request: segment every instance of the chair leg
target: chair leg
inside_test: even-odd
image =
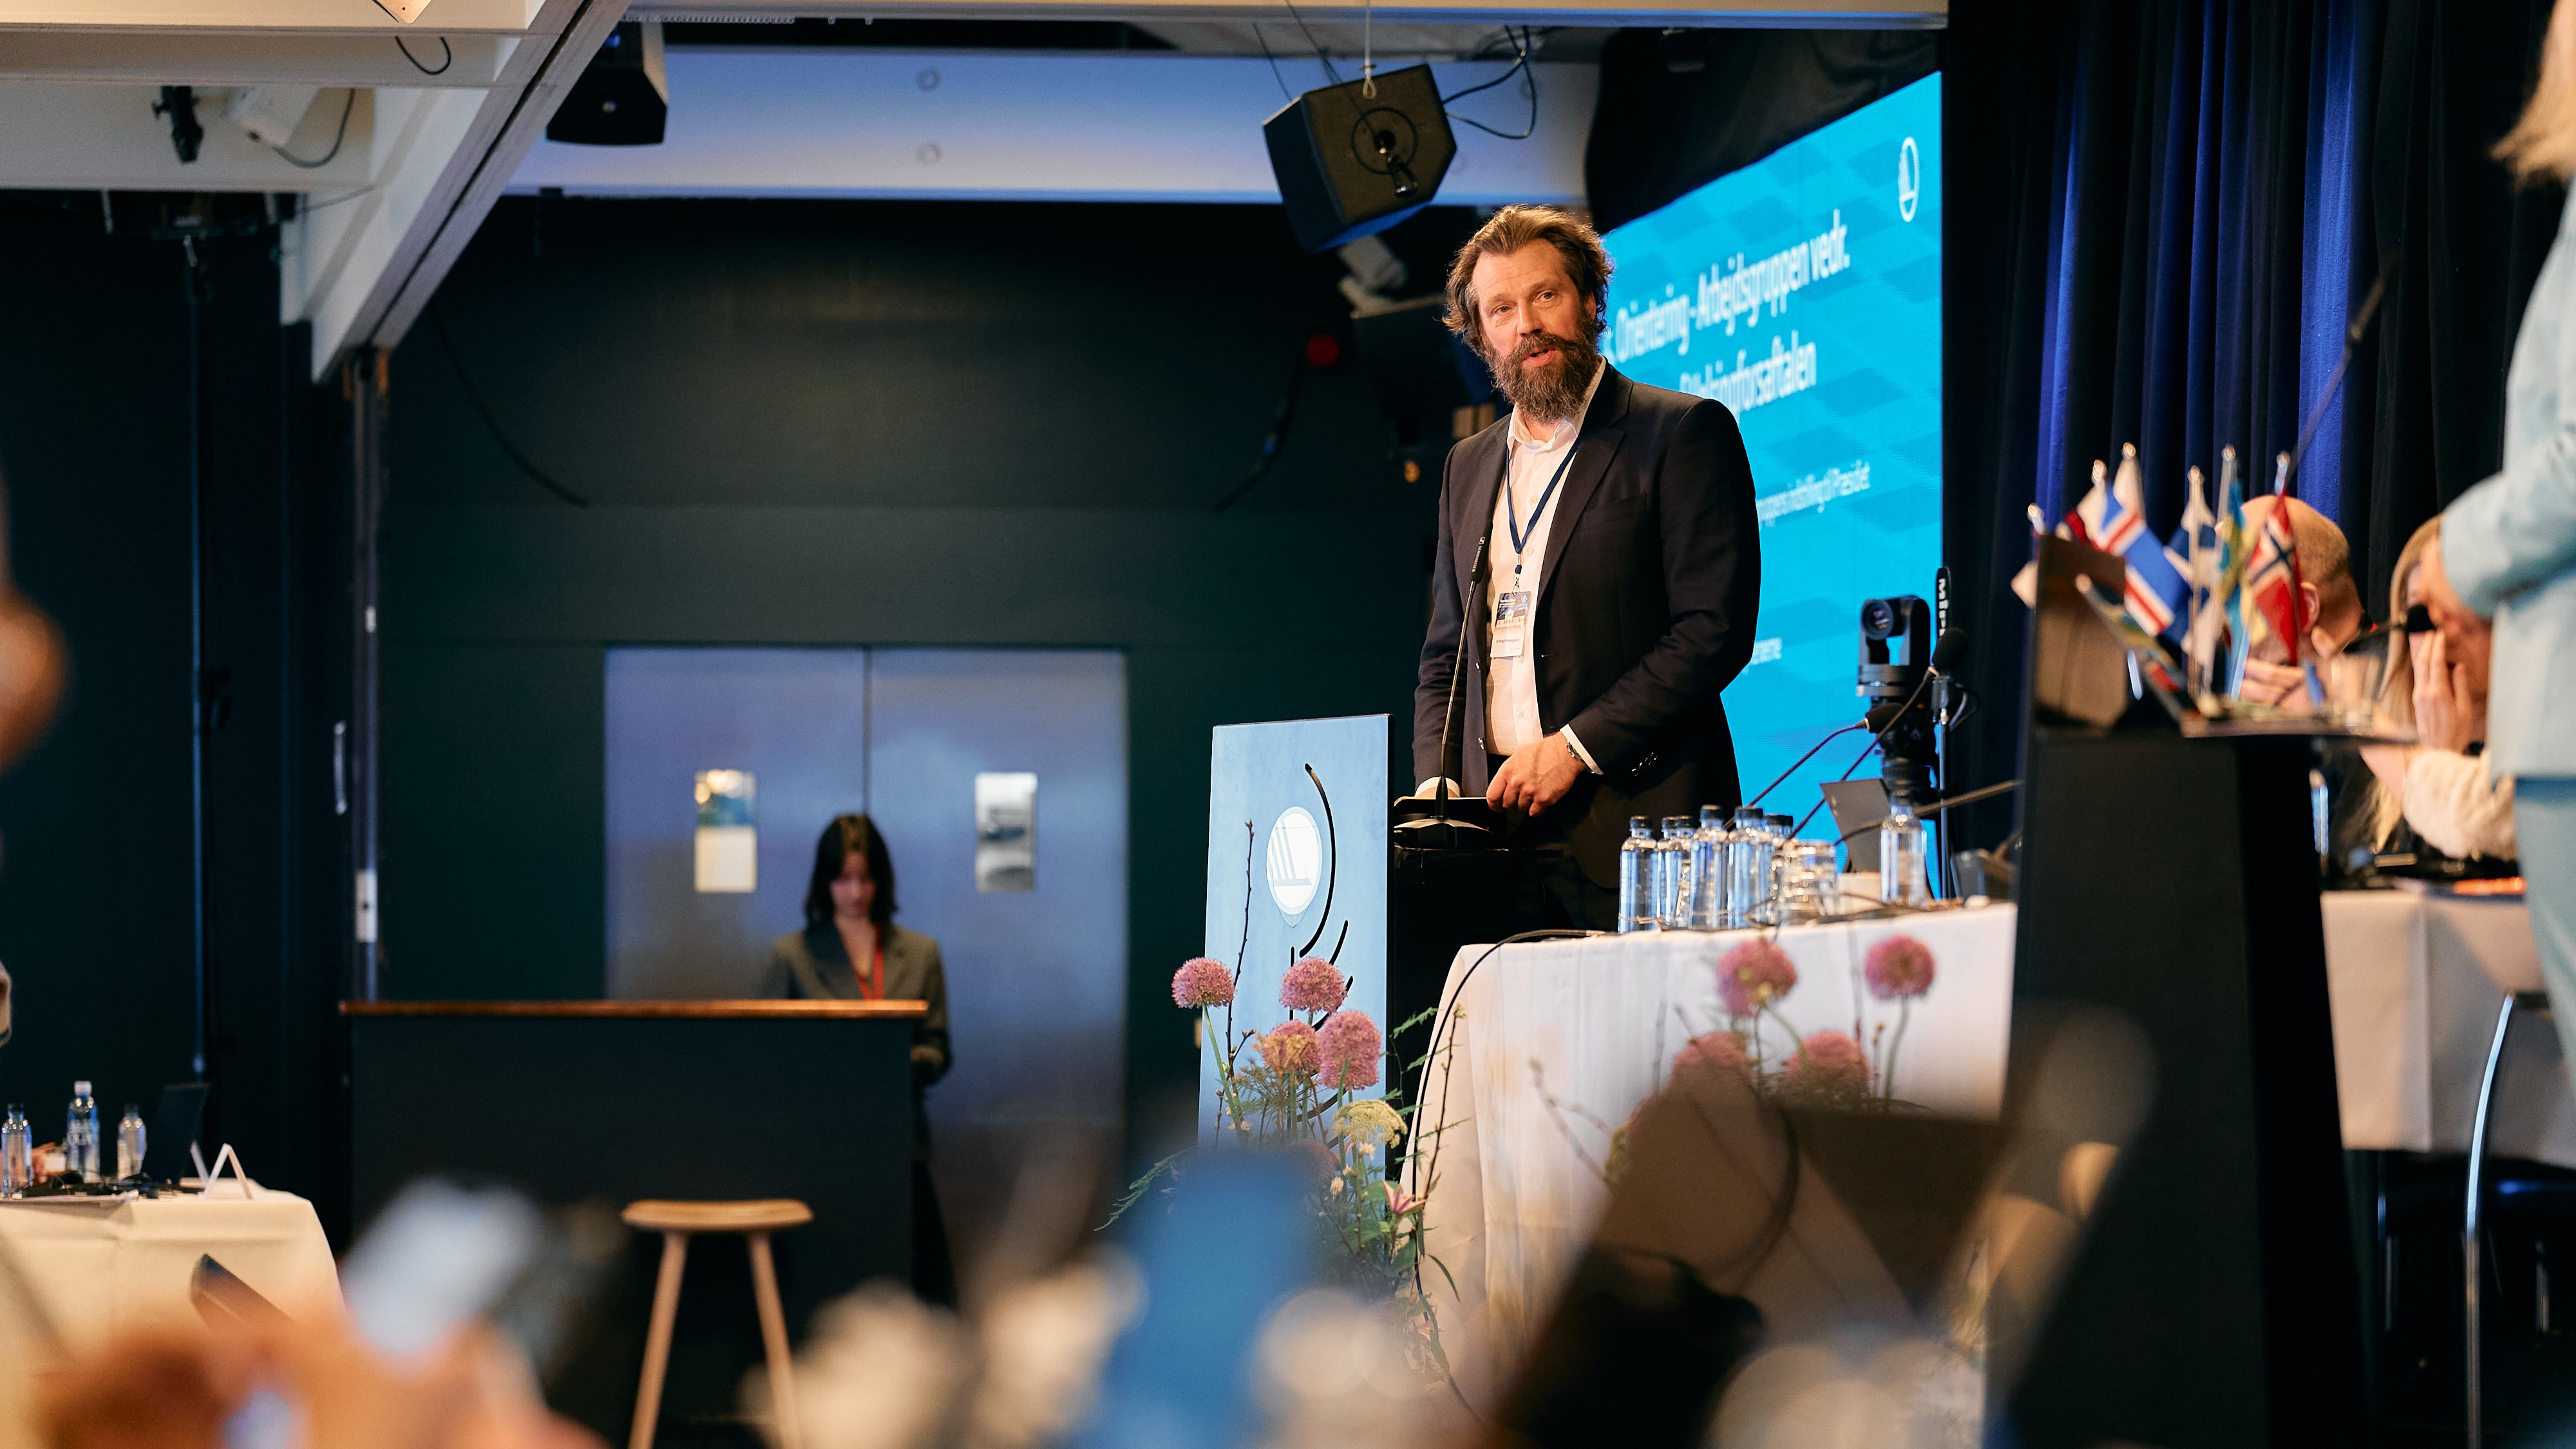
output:
[[[2481,1449],[2483,1442],[2482,1364],[2482,1325],[2481,1321],[2483,1168],[2501,1057],[2521,997],[2508,992],[2500,1007],[2481,1081],[2468,1158],[2463,1240],[2464,1280],[2464,1414],[2466,1449]]]
[[[774,1430],[781,1449],[801,1449],[801,1427],[794,1390],[793,1370],[768,1233],[751,1233],[748,1240],[754,1288],[766,1354]]]
[[[687,1250],[687,1234],[673,1232],[664,1234],[664,1250],[656,1285],[641,1378],[628,1449],[652,1449],[671,1344],[676,1309]]]

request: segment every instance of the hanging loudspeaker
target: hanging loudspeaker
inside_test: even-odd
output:
[[[1374,95],[1366,94],[1367,81],[1357,81],[1305,93],[1264,122],[1264,134],[1282,199],[1298,242],[1309,252],[1338,246],[1397,224],[1431,202],[1457,148],[1429,66],[1409,67],[1374,78]]]

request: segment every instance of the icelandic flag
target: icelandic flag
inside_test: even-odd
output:
[[[2125,608],[2151,635],[2171,634],[2182,619],[2191,592],[2186,561],[2150,533],[2145,513],[2142,477],[2133,445],[2127,445],[2116,480],[2105,488],[2102,468],[2097,462],[2094,485],[2076,510],[2093,545],[2123,557],[2126,564]]]

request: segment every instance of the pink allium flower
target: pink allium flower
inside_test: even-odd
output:
[[[1344,1090],[1374,1086],[1379,1080],[1379,1059],[1384,1049],[1380,1029],[1365,1012],[1344,1009],[1326,1020],[1319,1035],[1324,1080],[1330,1085]]]
[[[1172,991],[1176,1004],[1188,1010],[1230,1004],[1234,996],[1235,984],[1230,972],[1220,961],[1202,957],[1187,960],[1173,978]]]
[[[1706,1033],[1688,1042],[1674,1058],[1673,1067],[1676,1074],[1691,1068],[1709,1068],[1749,1075],[1750,1067],[1742,1034],[1731,1031]]]
[[[1769,939],[1757,939],[1738,946],[1721,959],[1716,972],[1723,1007],[1731,1017],[1750,1017],[1794,988],[1798,978],[1797,970],[1784,951]]]
[[[1268,1068],[1277,1072],[1311,1076],[1316,1072],[1320,1059],[1315,1029],[1300,1021],[1289,1021],[1256,1040],[1256,1046]]]
[[[1805,1037],[1803,1048],[1782,1066],[1781,1083],[1793,1089],[1842,1090],[1867,1091],[1870,1085],[1871,1071],[1861,1045],[1848,1034],[1825,1029]]]
[[[1898,934],[1887,937],[1871,947],[1865,958],[1865,977],[1870,994],[1882,1000],[1918,997],[1925,994],[1934,980],[1935,970],[1932,953],[1926,945],[1909,935]]]
[[[1348,983],[1331,964],[1319,958],[1307,957],[1296,962],[1285,975],[1280,992],[1280,1004],[1289,1010],[1303,1012],[1330,1011],[1339,1007],[1346,993]]]

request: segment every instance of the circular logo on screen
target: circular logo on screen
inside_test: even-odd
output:
[[[1919,206],[1921,186],[1921,159],[1916,140],[1910,136],[1903,139],[1900,149],[1897,172],[1897,205],[1901,219],[1909,223],[1916,217]]]
[[[1324,851],[1321,833],[1314,818],[1301,807],[1292,807],[1281,814],[1272,828],[1266,854],[1266,876],[1272,898],[1284,915],[1293,918],[1303,911],[1313,900],[1321,884]]]

